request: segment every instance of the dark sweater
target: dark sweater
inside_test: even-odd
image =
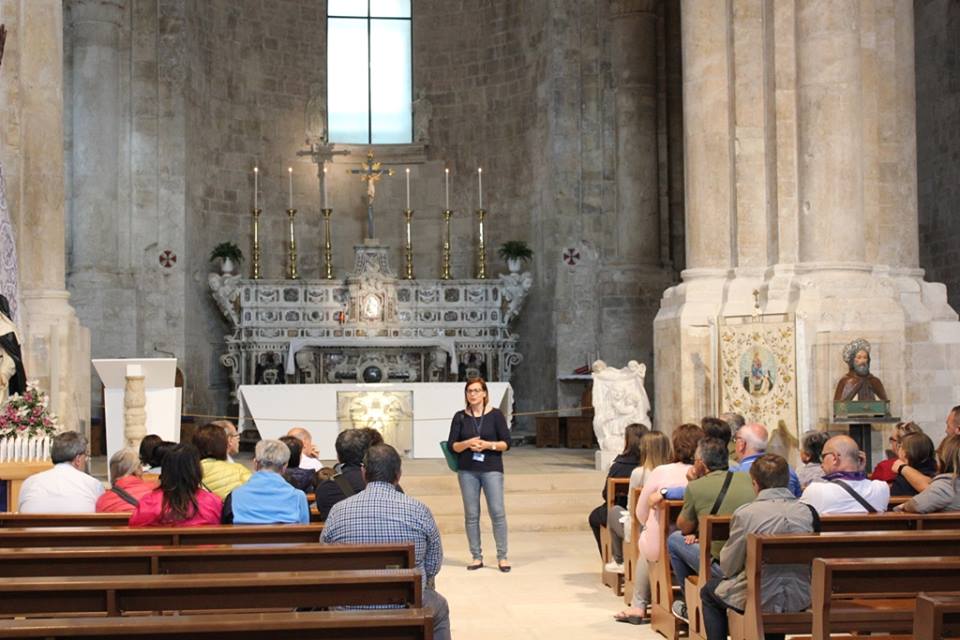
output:
[[[463,411],[458,411],[453,418],[448,439],[448,448],[452,453],[454,443],[471,439],[479,435],[482,440],[493,442],[504,441],[509,448],[510,437],[505,418],[499,410],[495,409],[481,417],[475,417],[467,414]],[[459,470],[481,472],[496,471],[503,472],[502,451],[486,450],[482,452],[483,461],[474,460],[474,452],[468,448],[458,454]]]
[[[332,506],[347,497],[335,480],[331,479],[319,483],[315,490],[315,501],[321,520],[325,520]],[[361,491],[366,487],[362,474],[361,467],[353,465],[343,465],[340,474],[354,490],[355,494]]]
[[[895,477],[891,486],[891,496],[916,496],[918,493],[902,475]],[[916,466],[908,465],[932,479],[935,476],[937,471],[935,463],[931,458]]]
[[[629,478],[639,463],[637,456],[629,456],[621,454],[617,456],[611,464],[609,469],[607,478]],[[628,496],[624,495],[617,498],[615,504],[626,509]],[[607,482],[605,481],[603,486],[602,495],[605,502],[607,498]]]

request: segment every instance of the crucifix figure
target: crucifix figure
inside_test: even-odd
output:
[[[367,182],[367,239],[374,239],[374,229],[373,202],[375,197],[376,183],[383,175],[392,176],[394,172],[390,169],[382,168],[382,163],[373,161],[374,156],[372,151],[368,151],[365,162],[361,164],[361,168],[349,170],[351,174],[359,175],[360,179]]]
[[[323,196],[325,189],[326,174],[324,172],[325,163],[337,155],[349,155],[349,150],[333,150],[333,144],[325,143],[314,143],[308,140],[308,149],[296,152],[299,157],[309,156],[317,166],[318,185],[322,203],[324,207],[328,206],[323,201]]]

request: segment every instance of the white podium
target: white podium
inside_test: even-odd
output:
[[[146,358],[142,359],[93,359],[92,363],[105,387],[104,395],[106,428],[106,445],[108,458],[124,446],[124,393],[128,365],[139,365],[145,378],[147,429],[147,434],[155,434],[168,441],[179,442],[181,415],[181,390],[175,387],[176,358]]]

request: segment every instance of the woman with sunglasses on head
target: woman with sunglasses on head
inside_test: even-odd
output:
[[[509,449],[509,432],[505,417],[500,411],[490,405],[486,382],[483,378],[469,378],[465,387],[465,409],[457,412],[452,421],[447,446],[458,458],[458,477],[464,508],[467,538],[473,560],[466,568],[472,571],[483,567],[479,521],[480,511],[480,492],[484,493],[492,523],[497,550],[498,568],[503,572],[510,572],[511,566],[507,558],[507,527],[505,514],[502,453]]]

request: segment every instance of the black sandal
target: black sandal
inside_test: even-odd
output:
[[[469,571],[477,570],[483,567],[484,565],[482,560],[478,561],[476,561],[472,564],[467,565],[466,568]]]

